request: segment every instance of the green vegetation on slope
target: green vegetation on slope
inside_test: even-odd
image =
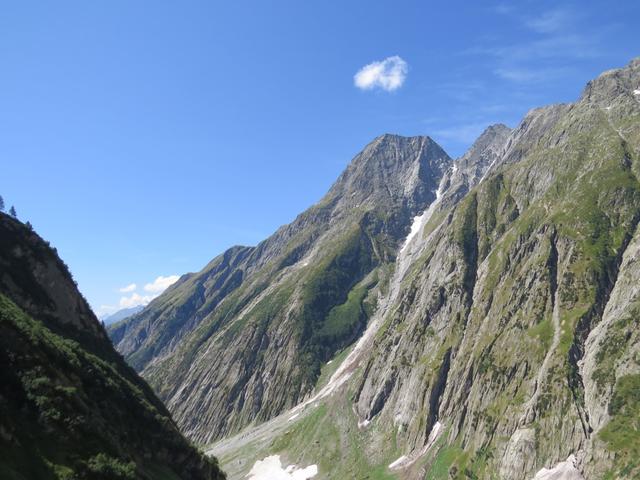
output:
[[[334,399],[327,404],[321,404],[311,413],[299,421],[281,436],[274,441],[269,450],[270,452],[281,453],[289,460],[294,460],[299,464],[317,464],[322,478],[341,480],[347,478],[377,480],[392,480],[396,478],[386,467],[397,457],[394,437],[386,438],[384,451],[372,454],[366,432],[357,428],[357,419],[353,413],[348,398]]]
[[[617,381],[613,397],[609,407],[610,421],[600,432],[599,436],[607,444],[607,448],[615,454],[613,470],[609,473],[607,478],[637,478],[640,474],[640,374],[623,376]]]
[[[215,464],[201,456],[197,458],[194,451],[178,433],[170,419],[148,402],[142,390],[121,375],[113,365],[86,351],[78,342],[61,337],[25,314],[4,295],[0,295],[0,381],[2,392],[0,398],[0,477],[10,479],[135,479],[223,478]]]

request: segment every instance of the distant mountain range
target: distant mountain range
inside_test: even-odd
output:
[[[102,318],[102,322],[106,325],[110,325],[117,322],[125,319],[143,310],[144,306],[141,305],[119,310],[112,314]]]

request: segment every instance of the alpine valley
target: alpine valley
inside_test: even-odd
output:
[[[532,109],[514,129],[501,124],[489,126],[462,157],[453,159],[429,136],[408,137],[386,134],[373,139],[352,161],[321,200],[255,247],[234,246],[215,258],[199,272],[186,274],[143,309],[103,330],[55,252],[27,226],[3,214],[0,220],[0,358],[3,366],[0,396],[0,475],[4,478],[219,478],[260,480],[299,479],[426,479],[583,480],[640,478],[640,57],[589,82],[576,102]]]
[[[640,478],[640,328],[640,58],[622,69],[609,71],[588,83],[577,102],[531,110],[513,131],[504,125],[489,126],[463,157],[453,160],[430,137],[379,136],[364,148],[318,203],[255,247],[233,247],[211,261],[201,272],[185,275],[143,311],[108,328],[114,344],[166,404],[185,436],[219,457],[230,478],[262,478],[258,472],[271,462],[312,467],[313,473],[291,477],[348,479],[497,478],[506,480]]]

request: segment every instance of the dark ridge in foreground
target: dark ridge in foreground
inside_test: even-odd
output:
[[[0,212],[0,478],[17,480],[76,479],[181,479],[216,480],[225,478],[215,460],[207,459],[183,438],[166,409],[146,384],[112,347],[104,329],[78,291],[65,265],[50,246],[30,229],[15,219]]]

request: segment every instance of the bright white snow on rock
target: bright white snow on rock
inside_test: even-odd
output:
[[[402,248],[404,250],[408,246],[410,242],[415,236],[422,228],[424,226],[425,220],[429,212],[429,208],[422,213],[422,214],[415,217],[412,222],[410,232],[406,238],[405,242]]]
[[[299,413],[297,413],[293,415],[289,418],[289,421],[293,421],[295,419],[299,416]]]
[[[429,435],[427,445],[426,444],[427,449],[435,443],[435,442],[439,436],[442,430],[443,424],[438,421],[436,421]]]
[[[248,480],[307,480],[312,478],[318,473],[318,469],[316,465],[311,465],[303,469],[299,469],[294,465],[290,465],[283,469],[279,455],[272,455],[256,462],[247,476]]]
[[[435,211],[436,208],[439,203],[442,193],[444,176],[436,192],[436,198],[426,210],[422,214],[415,217],[411,225],[410,232],[406,238],[404,243],[401,249],[401,253],[407,250],[412,240],[423,228],[430,219]]]
[[[366,419],[365,420],[359,421],[358,422],[358,428],[365,428],[370,424],[370,420]]]
[[[640,95],[640,89],[635,89],[633,92],[634,95]]]
[[[404,455],[403,455],[390,464],[389,464],[388,468],[391,469],[393,469],[399,466],[404,463],[407,459],[408,458]]]
[[[431,430],[426,444],[422,450],[416,454],[415,453],[410,456],[404,455],[389,465],[389,469],[395,469],[406,468],[425,455],[438,439],[444,426],[438,421],[436,421]]]
[[[556,466],[551,469],[544,468],[537,472],[533,480],[583,480],[583,477],[580,472],[576,467],[576,458],[574,455],[570,455],[566,461],[558,463]]]

